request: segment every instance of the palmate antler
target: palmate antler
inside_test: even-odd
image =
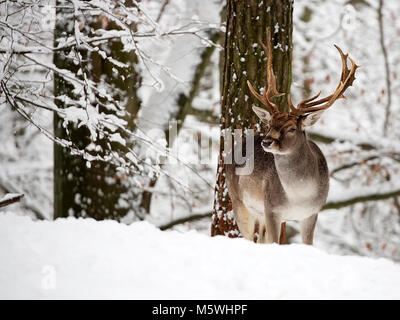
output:
[[[353,83],[355,79],[355,74],[356,70],[359,66],[346,54],[345,55],[338,45],[334,45],[339,52],[341,56],[342,64],[342,72],[340,82],[337,87],[333,94],[321,99],[314,101],[316,99],[320,96],[321,92],[314,96],[310,98],[305,99],[299,103],[296,108],[292,103],[290,94],[288,94],[288,100],[289,106],[291,110],[291,114],[298,116],[309,113],[327,109],[338,99],[345,98],[344,93]],[[350,70],[347,66],[347,59],[350,59],[352,65]]]
[[[260,39],[259,44],[262,46],[267,57],[267,74],[268,90],[264,85],[263,95],[260,95],[253,87],[249,81],[247,81],[248,86],[253,95],[262,103],[266,106],[268,111],[270,114],[279,113],[279,110],[276,104],[273,103],[272,100],[274,97],[278,97],[286,94],[284,93],[279,93],[276,87],[276,77],[273,71],[272,58],[272,48],[270,30],[271,29],[267,28],[267,47]]]
[[[346,54],[336,45],[335,46],[341,55],[342,65],[342,72],[340,81],[334,93],[324,98],[318,100],[314,100],[320,96],[321,92],[314,96],[303,100],[295,107],[292,102],[290,94],[288,94],[288,101],[291,112],[289,113],[295,116],[299,116],[326,109],[330,107],[338,98],[345,98],[344,93],[353,83],[355,79],[355,74],[356,70],[359,66]],[[263,42],[259,41],[267,56],[267,72],[268,88],[264,87],[263,95],[260,95],[253,87],[249,81],[247,81],[248,86],[253,95],[262,103],[267,107],[268,112],[272,115],[280,112],[276,104],[272,102],[274,97],[278,97],[286,94],[278,92],[276,85],[276,77],[273,71],[272,60],[272,49],[270,29],[267,27],[267,47]],[[350,59],[352,65],[350,69],[347,66],[347,59]]]

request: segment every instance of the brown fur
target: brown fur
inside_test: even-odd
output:
[[[265,137],[258,136],[254,137],[254,151],[245,157],[254,157],[254,171],[248,175],[237,175],[236,171],[237,165],[233,164],[226,165],[226,178],[229,194],[232,201],[233,209],[239,228],[243,236],[251,240],[255,239],[254,234],[257,229],[258,237],[258,242],[278,242],[280,237],[281,223],[288,220],[301,220],[303,243],[312,244],[313,233],[315,226],[317,213],[325,203],[328,194],[329,182],[328,170],[325,158],[316,144],[308,140],[302,128],[302,118],[295,117],[286,113],[281,113],[271,118],[269,122],[269,131]],[[261,145],[263,141],[272,142],[271,152],[265,151]],[[298,206],[299,210],[298,219],[294,209]],[[285,131],[295,128],[295,132]],[[309,207],[313,212],[305,212]],[[242,150],[246,150],[244,145]]]

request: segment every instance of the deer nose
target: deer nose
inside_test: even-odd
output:
[[[271,145],[273,141],[267,141],[263,140],[262,142],[262,146],[266,148],[267,148]]]

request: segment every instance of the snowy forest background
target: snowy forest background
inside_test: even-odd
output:
[[[163,229],[196,230],[209,235],[219,146],[220,84],[220,58],[224,28],[220,14],[226,1],[210,0],[94,0],[90,1],[44,0],[0,0],[0,195],[8,193],[24,193],[24,200],[10,208],[17,214],[50,221],[66,209],[54,202],[54,182],[59,183],[60,170],[54,167],[55,157],[71,164],[72,170],[62,186],[68,186],[68,180],[80,179],[79,186],[102,184],[106,193],[96,195],[96,190],[87,191],[90,196],[75,192],[67,214],[73,216],[117,220],[127,224],[140,220],[147,220]],[[292,97],[297,101],[319,91],[330,94],[340,74],[340,63],[333,44],[338,44],[362,66],[357,73],[357,80],[347,94],[347,98],[328,110],[310,133],[326,155],[331,175],[331,184],[327,208],[320,214],[315,234],[315,246],[332,253],[362,255],[400,260],[400,81],[397,67],[400,62],[400,2],[395,0],[295,0],[294,5]],[[289,243],[300,242],[297,223],[289,224]],[[60,137],[53,134],[61,125],[71,130],[71,135]],[[176,121],[178,136],[166,137],[171,121]],[[89,140],[83,142],[74,135],[84,133]],[[199,154],[208,154],[207,161],[199,161]],[[167,155],[172,160],[165,164],[159,162]],[[108,206],[116,209],[111,213]]]

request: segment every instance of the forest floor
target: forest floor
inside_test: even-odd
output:
[[[59,219],[55,221],[33,221],[29,218],[10,212],[0,212],[0,298],[59,299],[63,298],[84,299],[88,298],[123,299],[320,299],[400,299],[400,266],[386,259],[375,259],[363,257],[331,255],[313,247],[297,244],[281,246],[275,245],[259,245],[243,239],[229,239],[225,237],[210,237],[195,231],[183,233],[176,231],[161,231],[147,222],[137,222],[128,226],[114,221],[97,222],[91,219]]]

